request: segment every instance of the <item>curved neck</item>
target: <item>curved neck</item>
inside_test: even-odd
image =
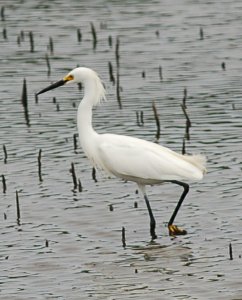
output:
[[[92,124],[92,105],[86,96],[84,96],[78,107],[77,118],[77,122],[80,139],[81,137],[82,136],[86,136],[86,134],[91,132],[95,130],[93,129]]]

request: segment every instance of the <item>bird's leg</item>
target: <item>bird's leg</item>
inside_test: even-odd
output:
[[[154,217],[153,214],[148,198],[146,194],[144,194],[144,198],[146,203],[150,218],[150,232],[152,239],[153,240],[157,238],[157,236],[155,232],[156,222]]]
[[[186,196],[189,190],[189,185],[186,183],[185,183],[178,181],[171,181],[171,182],[179,185],[183,187],[184,189],[183,193],[182,193],[180,198],[174,211],[168,223],[168,227],[169,233],[171,236],[182,235],[184,235],[188,232],[187,231],[180,228],[173,224],[175,218],[182,204],[182,203]]]

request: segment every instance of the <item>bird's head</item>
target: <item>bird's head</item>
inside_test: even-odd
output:
[[[96,72],[91,69],[83,67],[78,67],[69,72],[64,78],[48,86],[37,93],[37,95],[44,93],[48,91],[64,85],[68,83],[83,83],[84,87],[90,88],[88,90],[95,91],[95,93],[93,101],[93,105],[97,105],[101,100],[101,99],[105,99],[105,90],[101,81]]]
[[[69,72],[64,78],[48,86],[37,93],[37,95],[44,93],[48,91],[69,83],[84,83],[85,85],[85,82],[93,78],[97,78],[99,76],[94,71],[88,68],[82,67],[78,67]]]

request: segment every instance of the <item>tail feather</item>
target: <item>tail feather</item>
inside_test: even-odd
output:
[[[206,162],[207,160],[205,156],[203,155],[197,154],[199,155],[184,155],[183,158],[187,161],[192,164],[196,167],[201,170],[204,175],[207,171],[206,166]]]

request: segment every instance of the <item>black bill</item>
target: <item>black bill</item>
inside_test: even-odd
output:
[[[44,93],[50,90],[54,89],[63,85],[67,82],[66,81],[62,79],[63,80],[58,81],[43,89],[36,94],[38,95]]]

